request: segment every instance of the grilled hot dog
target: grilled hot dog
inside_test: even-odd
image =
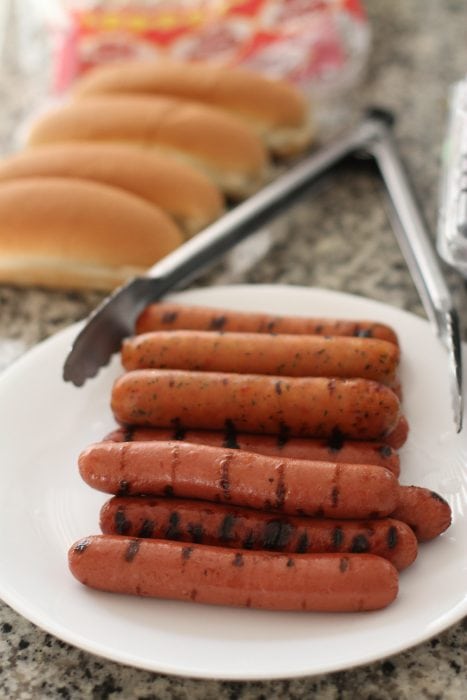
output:
[[[372,553],[388,559],[399,570],[406,568],[415,560],[417,553],[417,540],[409,525],[393,519],[381,519],[364,521],[319,519],[278,516],[243,508],[181,499],[166,498],[158,499],[139,497],[114,497],[105,503],[100,512],[100,525],[102,533],[173,540],[218,546],[297,553]]]
[[[358,377],[374,380],[394,387],[399,359],[399,348],[393,343],[379,339],[348,337],[330,337],[314,335],[269,335],[254,333],[227,333],[212,331],[171,330],[141,334],[124,341],[121,352],[122,364],[126,370],[153,368],[165,368],[198,371],[258,374],[298,377],[312,376],[349,378]]]
[[[400,404],[396,395],[387,387],[379,383],[363,379],[332,379],[320,377],[295,378],[271,376],[147,369],[128,372],[115,382],[112,392],[111,405],[116,419],[123,424],[163,427],[181,426],[185,428],[222,429],[229,425],[242,432],[282,434],[300,437],[315,437],[328,438],[336,434],[353,439],[382,439],[396,427],[399,417]]]
[[[145,308],[138,318],[136,325],[136,333],[142,333],[158,330],[175,330],[180,329],[229,331],[263,333],[275,333],[335,336],[351,336],[373,338],[380,338],[398,344],[397,336],[393,329],[386,325],[372,321],[318,318],[311,318],[296,316],[278,316],[260,312],[246,312],[170,303],[154,303]]]
[[[350,611],[382,609],[394,600],[398,591],[398,572],[389,561],[371,554],[340,554],[292,555],[268,552],[238,551],[226,548],[110,535],[86,537],[76,543],[69,549],[69,565],[72,573],[80,582],[95,589],[112,592],[212,604],[280,610],[323,611]]]
[[[388,470],[372,465],[348,465],[271,457],[222,448],[176,442],[102,443],[92,445],[81,453],[79,460],[80,473],[85,482],[97,490],[116,495],[162,495],[221,502],[295,515],[308,515],[316,517],[349,518],[385,517],[397,507],[399,486],[397,480]]]
[[[401,415],[394,429],[389,433],[385,436],[384,440],[387,445],[394,449],[398,449],[402,447],[406,441],[409,433],[409,425],[407,420],[405,416]]]
[[[277,457],[285,457],[318,461],[330,461],[357,464],[374,464],[387,468],[398,478],[400,471],[400,459],[395,450],[383,442],[355,441],[337,439],[323,440],[240,433],[227,429],[223,431],[185,431],[177,429],[135,427],[116,429],[103,439],[115,442],[182,440],[189,443],[210,445],[217,447],[225,447]]]
[[[402,520],[412,528],[419,542],[424,542],[435,538],[447,529],[451,523],[451,509],[449,505],[439,494],[426,488],[415,486],[401,486],[398,505],[391,517]]]

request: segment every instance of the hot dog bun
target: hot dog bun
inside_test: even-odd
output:
[[[37,285],[53,288],[91,288],[108,290],[141,273],[154,262],[177,247],[184,240],[177,226],[160,210],[135,196],[109,186],[77,180],[54,178],[32,178],[5,183],[0,186],[0,281],[5,283]]]
[[[91,98],[63,106],[47,113],[32,126],[28,141],[30,146],[40,146],[73,141],[97,143],[101,142],[130,144],[145,147],[148,153],[156,149],[172,154],[201,168],[229,195],[236,198],[247,196],[263,183],[268,160],[266,150],[257,134],[240,120],[222,110],[196,103],[165,96],[151,97],[104,97]]]
[[[138,196],[159,207],[175,219],[189,237],[206,226],[221,215],[223,210],[223,200],[219,190],[203,173],[173,157],[165,154],[149,154],[142,149],[125,145],[100,143],[68,143],[31,150],[12,156],[0,163],[0,183],[23,178],[50,177],[78,178],[116,187]]]
[[[259,132],[271,150],[280,155],[290,155],[302,151],[311,141],[312,133],[309,115],[305,99],[298,90],[285,81],[269,79],[255,72],[241,68],[227,68],[206,63],[186,63],[165,59],[154,61],[130,61],[98,67],[87,74],[75,87],[74,96],[78,98],[108,94],[127,95],[166,95],[193,100],[224,109],[244,119]]]

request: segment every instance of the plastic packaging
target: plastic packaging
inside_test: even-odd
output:
[[[438,227],[437,244],[439,252],[443,259],[467,277],[467,75],[463,80],[455,84],[451,89],[449,117],[444,147],[442,170],[440,208]]]
[[[77,77],[90,68],[105,62],[130,58],[146,59],[166,55],[185,60],[209,60],[232,66],[239,65],[246,66],[270,76],[284,78],[296,84],[314,99],[332,98],[354,87],[360,78],[366,62],[370,41],[369,26],[360,0],[187,0],[119,1],[73,0],[64,4],[68,14],[68,28],[62,35],[62,42],[56,58],[56,88],[63,91]]]

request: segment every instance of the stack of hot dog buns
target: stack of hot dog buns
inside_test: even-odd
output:
[[[295,88],[281,81],[271,80],[249,71],[161,60],[142,63],[135,62],[96,68],[79,82],[67,102],[38,118],[30,129],[25,151],[0,162],[0,282],[62,287],[110,289],[145,269],[220,216],[224,212],[226,198],[234,201],[248,196],[264,184],[270,170],[270,157],[294,155],[310,144],[311,131],[306,101]]]
[[[204,174],[169,155],[160,152],[156,157],[144,149],[132,148],[125,144],[72,142],[24,151],[0,163],[0,184],[32,178],[63,178],[69,180],[82,180],[108,186],[135,195],[169,215],[180,228],[185,236],[192,236],[222,214],[224,205],[221,193]]]
[[[0,280],[27,285],[41,285],[51,288],[91,288],[107,290],[144,271],[150,258],[157,260],[181,244],[183,239],[178,227],[162,210],[127,192],[119,192],[114,188],[84,180],[72,180],[64,178],[34,178],[30,177],[0,185],[0,237],[2,253],[0,257]],[[132,232],[139,245],[133,245]]]
[[[399,484],[400,462],[397,450],[407,439],[408,425],[401,413],[400,388],[397,378],[400,351],[396,334],[390,327],[377,322],[286,317],[159,303],[147,307],[138,319],[135,336],[123,342],[122,361],[125,371],[112,388],[111,406],[121,427],[81,453],[79,461],[80,476],[92,487],[114,496],[101,507],[100,522],[102,534],[81,539],[69,550],[70,571],[84,584],[107,591],[209,603],[286,610],[352,611],[381,609],[393,601],[398,591],[398,573],[416,560],[418,543],[434,538],[450,526],[450,507],[439,495],[423,488]]]
[[[107,95],[151,96],[166,95],[197,102],[229,112],[239,118],[259,134],[269,150],[278,155],[291,155],[299,153],[310,143],[312,127],[303,97],[294,87],[283,81],[273,81],[249,70],[239,68],[227,70],[219,65],[202,63],[182,63],[167,59],[154,62],[134,61],[109,65],[83,78],[76,87],[74,96],[78,99]]]
[[[171,154],[181,161],[197,167],[218,184],[228,195],[242,197],[257,189],[264,180],[267,163],[267,153],[261,141],[254,131],[234,116],[202,104],[163,95],[151,97],[128,97],[124,95],[95,97],[70,103],[48,114],[33,127],[29,139],[29,147],[50,146],[57,143],[72,142],[131,144],[135,148],[142,148],[147,152],[162,152]]]

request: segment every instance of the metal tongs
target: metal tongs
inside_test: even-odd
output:
[[[373,158],[383,179],[391,205],[393,225],[396,237],[426,311],[448,353],[452,397],[456,428],[459,433],[462,428],[463,411],[461,345],[458,317],[442,274],[428,233],[394,142],[392,134],[393,117],[389,112],[373,108],[353,130],[300,161],[277,179],[150,268],[144,277],[134,279],[107,298],[90,316],[86,324],[75,340],[64,364],[63,378],[80,386],[110,360],[111,356],[120,349],[122,338],[133,334],[136,318],[145,306],[159,299],[168,292],[191,281],[237,243],[244,239],[302,195],[316,180],[345,158],[362,154]]]

